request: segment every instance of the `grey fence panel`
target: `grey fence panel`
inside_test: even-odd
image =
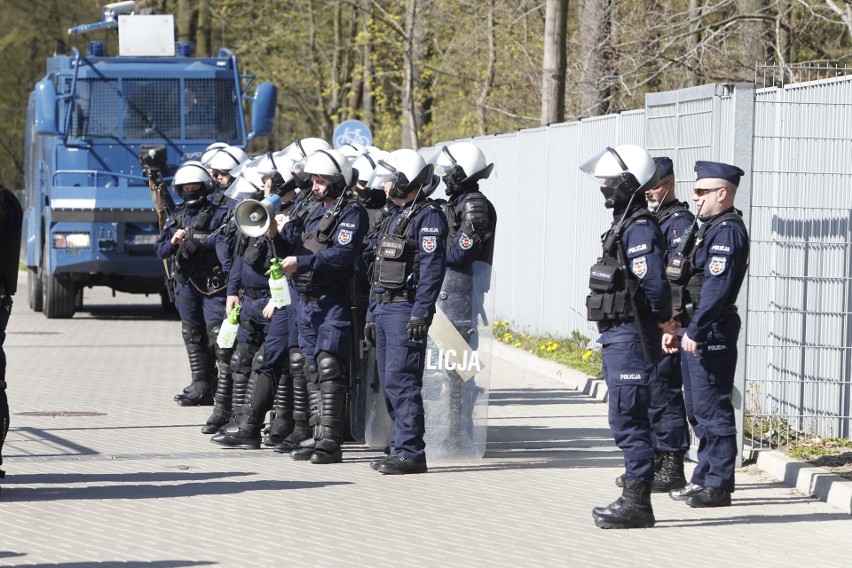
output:
[[[748,400],[750,443],[759,448],[799,442],[802,436],[848,437],[850,420],[850,382],[852,285],[850,213],[852,199],[852,77],[843,77],[763,89],[756,92],[752,252],[749,341]]]

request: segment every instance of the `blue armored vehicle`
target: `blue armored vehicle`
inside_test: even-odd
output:
[[[272,129],[277,91],[271,83],[260,83],[252,96],[246,94],[254,78],[239,73],[236,55],[222,48],[216,57],[193,57],[191,44],[175,43],[172,15],[133,15],[134,1],[105,5],[103,21],[70,29],[71,35],[106,28],[119,28],[119,55],[106,55],[103,42],[89,41],[86,56],[72,48],[70,55],[56,55],[47,59],[46,75],[30,94],[27,112],[25,230],[29,306],[49,318],[70,318],[82,304],[83,289],[103,285],[122,292],[160,295],[167,302],[163,263],[154,255],[154,244],[159,232],[156,194],[149,185],[150,168],[145,168],[139,156],[157,156],[156,171],[160,180],[168,180],[183,160],[197,159],[213,141],[243,147],[255,136],[268,136]],[[247,132],[243,100],[252,100],[251,132]]]

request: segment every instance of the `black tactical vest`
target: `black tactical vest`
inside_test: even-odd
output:
[[[465,216],[470,216],[475,230],[475,235],[467,235],[479,242],[484,243],[478,260],[485,262],[491,265],[493,260],[494,238],[496,227],[496,211],[490,201],[480,191],[473,191],[464,194],[461,200],[455,205],[448,202],[445,206],[445,212],[449,225],[449,231],[446,245],[451,247],[461,227]]]
[[[413,288],[419,281],[419,275],[420,255],[418,243],[411,240],[408,235],[408,228],[411,222],[421,211],[427,207],[437,208],[436,204],[426,201],[414,205],[400,214],[400,219],[392,231],[389,230],[391,218],[386,219],[380,231],[376,252],[376,259],[373,268],[373,284],[384,288],[389,291],[396,291],[408,288]]]
[[[193,258],[187,261],[178,255],[174,257],[173,273],[177,281],[182,284],[186,284],[190,279],[194,279],[198,284],[209,277],[221,272],[221,267],[215,250],[205,249],[196,254]],[[191,226],[186,227],[186,205],[180,205],[174,215],[176,228],[186,230],[186,240],[197,239],[202,240],[210,236],[213,232],[209,226],[210,220],[216,211],[216,206],[209,202],[203,205],[195,217]]]
[[[292,254],[296,256],[311,255],[325,250],[333,245],[333,236],[340,223],[341,214],[349,206],[362,207],[348,198],[344,198],[328,210],[323,216],[315,230],[303,233],[302,238]],[[292,274],[292,281],[296,286],[309,291],[318,291],[331,288],[350,277],[352,273],[352,267],[342,269],[317,272],[312,271]],[[307,207],[301,215],[301,223],[306,223],[316,209],[323,202],[319,201]]]
[[[605,234],[603,239],[604,251],[597,263],[591,267],[589,283],[590,291],[586,301],[588,321],[597,322],[599,331],[604,331],[616,324],[633,319],[634,315],[631,304],[631,295],[636,299],[636,304],[640,310],[648,307],[644,293],[636,280],[628,271],[621,241],[622,233],[636,220],[644,218],[656,223],[654,216],[646,209],[641,209],[628,218],[614,232],[610,231]]]

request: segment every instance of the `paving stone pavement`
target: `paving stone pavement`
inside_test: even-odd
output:
[[[222,450],[199,432],[210,408],[179,408],[171,399],[188,381],[188,367],[177,320],[162,316],[157,299],[87,289],[87,306],[71,320],[49,320],[28,310],[24,285],[15,305],[6,340],[12,425],[7,439],[0,505],[0,566],[119,567],[248,566],[460,566],[669,566],[712,567],[740,565],[852,567],[852,516],[786,487],[752,467],[740,471],[732,508],[694,510],[661,494],[653,497],[657,526],[648,530],[610,531],[595,528],[590,510],[618,497],[614,482],[623,462],[608,433],[605,404],[583,395],[560,378],[537,372],[526,354],[501,345],[494,352],[487,453],[481,461],[467,464],[432,464],[428,475],[382,476],[367,466],[379,453],[361,446],[347,446],[342,464],[320,466],[295,461],[271,451]]]

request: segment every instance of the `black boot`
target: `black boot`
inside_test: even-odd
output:
[[[246,403],[234,408],[234,424],[230,424],[221,432],[211,438],[211,442],[227,447],[247,449],[259,449],[261,444],[261,431],[263,424],[263,420],[268,408],[271,391],[270,378],[261,373],[252,372],[248,384],[246,394]]]
[[[206,423],[202,428],[202,433],[207,434],[213,434],[228,423],[231,414],[233,381],[230,364],[233,354],[234,349],[222,349],[217,352],[217,360],[216,364],[218,372],[216,390],[214,396],[214,402],[213,411]]]
[[[230,364],[232,377],[231,398],[231,409],[227,424],[236,424],[236,418],[235,414],[238,408],[245,404],[246,400],[246,393],[251,373],[251,363],[254,351],[254,346],[246,343],[238,343],[233,352]]]
[[[646,528],[653,527],[655,523],[651,502],[651,484],[635,479],[625,479],[622,496],[608,506],[595,508],[592,513],[597,527],[604,528]]]
[[[274,446],[285,441],[290,434],[294,431],[295,425],[293,418],[294,403],[293,386],[293,381],[288,367],[281,372],[279,376],[279,380],[273,402],[273,417],[270,423],[269,431],[264,440],[264,445],[269,446]]]
[[[298,446],[289,453],[290,457],[295,460],[300,461],[305,461],[310,460],[319,437],[320,409],[319,376],[317,367],[309,364],[306,367],[307,416],[308,433]],[[299,436],[294,429],[294,433],[288,438]],[[284,445],[288,441],[286,440],[276,447]]]
[[[663,466],[663,459],[666,454],[665,452],[656,451],[654,455],[654,465],[655,479],[657,474]],[[626,476],[625,474],[622,474],[616,478],[615,483],[617,487],[622,487]]]
[[[684,473],[684,460],[683,453],[664,453],[662,466],[660,470],[655,472],[652,488],[652,492],[657,493],[667,493],[674,489],[679,489],[685,487],[687,483]]]
[[[731,492],[723,489],[712,487],[705,487],[700,491],[686,498],[686,504],[695,508],[718,507],[726,507],[731,506]]]
[[[294,421],[294,429],[284,440],[276,444],[274,449],[276,452],[288,454],[294,450],[298,449],[303,441],[312,437],[309,421],[309,397],[307,389],[307,382],[304,356],[299,352],[292,352],[289,358],[289,366],[293,387],[293,407],[292,414]]]
[[[175,396],[174,400],[181,406],[208,406],[213,404],[212,388],[210,383],[211,361],[207,347],[203,337],[202,330],[184,323],[182,327],[182,333],[188,356],[192,381],[188,391]]]
[[[318,430],[316,437],[317,441],[316,448],[310,459],[313,464],[323,464],[338,463],[342,461],[343,423],[345,414],[347,387],[344,377],[343,366],[339,359],[322,351],[318,357],[318,371],[320,404],[317,418]]]

